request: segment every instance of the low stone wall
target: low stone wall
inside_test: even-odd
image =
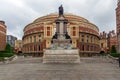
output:
[[[119,63],[118,60],[119,59],[112,56],[108,55],[107,54],[106,58],[109,62],[117,64]]]
[[[0,64],[7,64],[11,62],[12,61],[16,60],[18,57],[19,56],[15,55],[11,57],[5,57],[2,61],[1,59]]]

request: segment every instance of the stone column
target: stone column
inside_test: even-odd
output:
[[[56,22],[56,32],[59,33],[59,22]]]
[[[60,22],[60,27],[59,25],[60,28],[60,32],[59,30],[60,34],[63,34],[64,30],[63,22]]]
[[[67,31],[67,24],[68,23],[64,22],[64,33],[68,32]]]

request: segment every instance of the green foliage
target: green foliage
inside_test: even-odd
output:
[[[0,61],[4,60],[4,57],[0,57]]]
[[[5,48],[5,52],[12,53],[13,53],[14,49],[14,48],[10,46],[11,45],[7,43]]]
[[[5,53],[5,51],[0,51],[0,53]]]
[[[112,45],[110,53],[111,52],[112,53],[116,53],[116,49],[114,45]]]
[[[13,53],[14,49],[13,47],[12,47],[8,44],[7,43],[4,51],[0,51],[0,59],[3,59],[5,57],[10,57],[14,55]]]
[[[120,54],[118,53],[110,53],[111,56],[118,58],[120,57]]]
[[[10,57],[14,55],[13,53],[0,53],[0,57]]]

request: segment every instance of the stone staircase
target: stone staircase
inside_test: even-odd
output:
[[[64,50],[52,50],[46,49],[46,50],[43,57],[43,63],[80,63],[80,59],[78,49]]]

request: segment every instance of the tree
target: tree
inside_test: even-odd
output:
[[[12,47],[11,46],[11,45],[7,43],[5,48],[5,52],[8,52],[13,53],[14,48]]]
[[[116,53],[116,49],[114,45],[112,45],[110,53],[111,52],[112,53]]]

